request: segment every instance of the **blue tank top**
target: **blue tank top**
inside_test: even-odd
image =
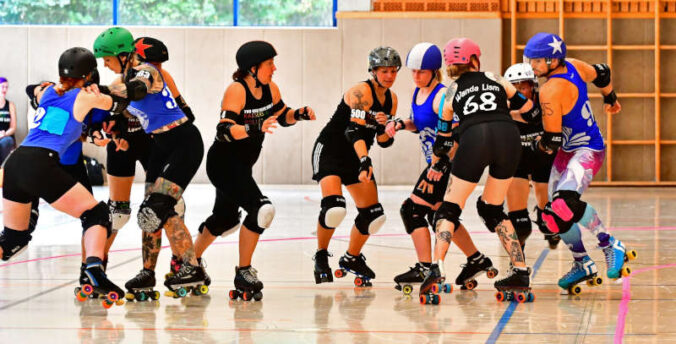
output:
[[[68,166],[73,165],[79,162],[79,158],[82,152],[83,143],[79,140],[77,140],[67,148],[64,153],[60,155],[60,164]],[[87,115],[82,125],[84,132],[88,125],[95,123],[99,123],[103,122],[106,118],[110,116],[110,113],[107,111],[95,108]]]
[[[72,112],[75,100],[81,89],[73,89],[66,92],[63,96],[59,96],[54,90],[54,87],[49,87],[43,95],[40,101],[40,105],[33,120],[29,125],[29,132],[21,146],[38,147],[54,150],[61,156],[72,143],[79,139],[82,132],[82,123],[75,119]]]
[[[163,88],[161,92],[153,94],[149,93],[142,99],[138,101],[132,101],[127,108],[128,112],[138,118],[145,132],[150,133],[166,125],[185,117],[185,115],[178,106],[166,83],[163,80]]]
[[[412,112],[410,118],[413,122],[419,135],[420,140],[423,153],[428,164],[431,162],[433,152],[432,148],[436,137],[436,130],[439,117],[434,111],[433,106],[434,99],[441,88],[445,87],[443,84],[439,83],[428,96],[424,103],[421,105],[416,104],[417,96],[420,88],[416,88],[413,95],[411,105]],[[443,99],[439,106],[443,107]]]
[[[601,151],[605,149],[605,144],[603,138],[593,114],[587,91],[587,84],[581,77],[575,68],[570,62],[566,61],[567,74],[556,74],[549,77],[552,78],[562,78],[574,84],[578,90],[578,98],[572,110],[563,116],[562,121],[562,132],[564,140],[561,150],[568,152],[582,148],[586,148],[597,151]]]

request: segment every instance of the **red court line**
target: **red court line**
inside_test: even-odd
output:
[[[622,299],[618,309],[618,314],[616,328],[614,338],[614,343],[619,344],[623,343],[624,332],[626,317],[628,310],[628,305],[631,298],[631,278],[636,275],[644,272],[667,268],[671,268],[676,267],[676,264],[667,264],[665,265],[660,265],[638,269],[633,271],[631,275],[623,279],[623,288]]]

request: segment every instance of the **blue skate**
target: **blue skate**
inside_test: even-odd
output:
[[[636,251],[634,250],[627,251],[625,247],[621,241],[611,236],[609,239],[609,245],[602,249],[604,254],[607,265],[607,274],[608,278],[615,279],[628,276],[631,274],[631,269],[625,264],[630,260],[636,259],[637,255]]]
[[[603,279],[597,275],[598,271],[594,262],[589,256],[585,256],[582,261],[574,261],[572,269],[561,278],[558,282],[559,287],[568,291],[568,295],[578,295],[581,291],[581,287],[576,285],[586,280],[588,286],[597,286],[603,284]]]

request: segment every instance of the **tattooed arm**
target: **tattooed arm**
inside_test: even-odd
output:
[[[542,118],[544,130],[548,132],[560,133],[562,130],[562,113],[563,115],[561,100],[561,95],[560,93],[565,91],[564,87],[566,86],[563,79],[551,79],[541,86],[539,94],[539,99],[542,112]]]
[[[352,141],[353,146],[359,158],[368,156],[368,150],[365,142],[363,138],[359,138],[359,132],[363,130],[366,123],[366,112],[369,111],[373,101],[370,90],[365,83],[360,83],[346,92],[344,98],[345,103],[351,108],[351,113],[350,122],[348,130],[353,129],[355,137]]]
[[[164,81],[157,69],[147,64],[141,64],[141,65],[134,67],[136,73],[134,77],[129,80],[122,83],[111,84],[109,88],[111,93],[128,99],[134,101],[143,99],[148,94],[153,94],[161,92],[164,87]]]

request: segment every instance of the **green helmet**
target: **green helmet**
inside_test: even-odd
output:
[[[113,27],[106,30],[98,36],[94,43],[94,53],[97,58],[108,56],[117,56],[123,53],[130,53],[134,51],[134,40],[132,34],[127,29],[120,27]]]

